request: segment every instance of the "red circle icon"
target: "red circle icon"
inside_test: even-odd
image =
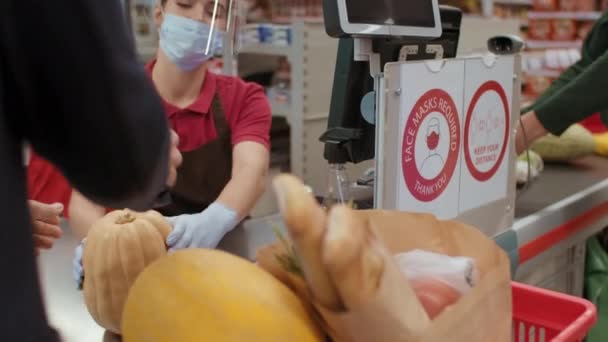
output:
[[[412,196],[421,202],[431,202],[440,196],[448,186],[453,175],[457,164],[460,145],[460,124],[458,110],[454,101],[448,93],[440,89],[432,89],[420,97],[409,114],[403,134],[402,149],[402,170],[405,183]],[[427,155],[435,157],[434,171],[424,171]],[[418,137],[421,132],[421,127],[423,136]]]
[[[494,176],[501,164],[505,154],[509,135],[510,115],[508,102],[506,94],[502,86],[498,83],[494,81],[488,81],[480,86],[474,95],[469,106],[465,120],[464,143],[464,150],[465,162],[469,171],[474,178],[480,182],[484,182],[490,179]],[[501,149],[496,148],[496,144],[489,146],[483,146],[479,148],[473,153],[486,154],[474,161],[471,152],[471,148],[469,134],[471,127],[474,111],[482,96],[490,92],[495,92],[499,97],[501,102],[501,106],[504,112],[504,129]],[[486,162],[493,162],[492,166],[486,171],[480,170],[477,164],[479,160]]]

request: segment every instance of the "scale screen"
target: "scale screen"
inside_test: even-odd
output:
[[[354,37],[387,36],[430,38],[441,37],[442,28],[438,0],[324,0],[324,15],[327,32],[334,37],[340,37],[349,36]]]
[[[349,23],[405,26],[431,28],[436,26],[433,4],[430,0],[385,0],[374,2],[367,0],[347,0],[345,4]],[[373,6],[369,5],[373,2]]]

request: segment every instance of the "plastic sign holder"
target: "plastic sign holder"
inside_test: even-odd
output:
[[[497,55],[489,54],[452,59],[442,59],[418,62],[398,62],[386,64],[378,88],[378,113],[376,141],[376,171],[375,208],[431,213],[442,219],[454,219],[474,225],[493,238],[510,230],[513,224],[516,183],[515,172],[516,155],[514,145],[515,130],[519,117],[521,58],[519,54]]]

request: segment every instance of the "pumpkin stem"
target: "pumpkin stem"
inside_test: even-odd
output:
[[[133,212],[129,211],[125,211],[125,213],[117,218],[116,220],[116,224],[127,224],[132,222],[136,220],[136,217]]]

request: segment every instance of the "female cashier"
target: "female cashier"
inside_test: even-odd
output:
[[[167,239],[167,245],[173,250],[193,247],[206,248],[215,248],[226,233],[234,229],[249,212],[264,191],[269,162],[269,139],[271,120],[271,110],[262,87],[248,83],[236,77],[217,75],[208,71],[208,61],[221,45],[222,39],[219,29],[227,25],[230,0],[159,0],[154,15],[160,38],[157,57],[146,66],[147,71],[162,98],[171,127],[179,136],[179,147],[184,160],[178,171],[177,183],[171,192],[172,204],[157,210],[167,217],[173,225],[173,230]],[[106,209],[93,204],[75,192],[70,203],[70,220],[74,230],[83,237],[91,224],[105,214]],[[74,261],[74,274],[77,278],[81,271],[80,262],[82,245],[77,249]]]

